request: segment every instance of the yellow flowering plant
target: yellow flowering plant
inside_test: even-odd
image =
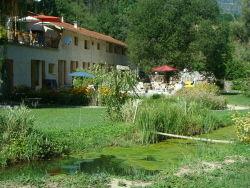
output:
[[[244,115],[234,114],[233,113],[232,119],[234,123],[234,124],[236,127],[236,132],[238,137],[240,141],[250,143],[250,112],[248,112],[248,113]]]

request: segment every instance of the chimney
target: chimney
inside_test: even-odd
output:
[[[78,25],[77,27],[77,21],[74,21],[74,25],[73,23],[74,27],[75,28],[77,29]]]
[[[62,15],[61,20],[62,24],[64,21],[64,17]]]

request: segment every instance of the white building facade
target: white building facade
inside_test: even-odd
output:
[[[101,64],[105,66],[127,65],[128,61],[125,54],[126,48],[126,44],[111,37],[66,23],[62,22],[52,22],[50,23],[42,23],[42,31],[38,31],[36,27],[33,31],[31,26],[29,32],[24,35],[22,35],[16,31],[14,35],[16,36],[15,43],[13,39],[7,44],[5,55],[7,66],[7,72],[9,79],[9,83],[13,86],[21,86],[25,85],[34,89],[40,89],[45,86],[56,87],[63,87],[72,83],[72,79],[69,75],[69,73],[73,72],[78,68],[88,69],[95,64]],[[42,36],[42,40],[36,41],[33,36],[39,37],[39,35]],[[49,25],[44,28],[44,25]],[[58,34],[53,35],[53,32]],[[56,32],[53,31],[54,28]]]

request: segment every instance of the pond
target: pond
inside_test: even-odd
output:
[[[80,172],[91,174],[108,173],[106,174],[117,176],[134,176],[139,174],[143,176],[143,175],[148,176],[154,175],[160,171],[154,170],[150,170],[133,166],[133,165],[127,163],[126,160],[118,158],[113,155],[99,155],[98,157],[85,159],[71,158],[49,161],[32,162],[27,164],[19,164],[15,166],[8,168],[2,169],[0,172],[0,180],[9,179],[7,178],[15,176],[23,175],[27,176],[28,175],[36,177],[61,175],[62,174],[73,175]],[[149,157],[144,160],[153,160],[152,157]]]
[[[187,140],[175,139],[170,139],[164,142],[144,146],[140,145],[125,147],[114,147],[104,148],[100,151],[79,154],[61,159],[46,161],[42,161],[20,164],[0,170],[0,180],[8,180],[13,178],[22,176],[32,178],[41,178],[45,176],[54,176],[64,174],[69,175],[73,175],[77,173],[82,172],[90,175],[104,173],[115,176],[131,176],[129,177],[138,176],[143,177],[148,176],[152,176],[162,171],[170,170],[174,167],[181,165],[186,160],[195,156],[199,156],[202,152],[206,152],[209,147],[215,151],[229,147],[231,145],[215,144],[209,144]],[[218,139],[223,136],[225,140],[232,136],[231,131],[232,127],[225,127],[207,135],[203,135],[201,136]]]

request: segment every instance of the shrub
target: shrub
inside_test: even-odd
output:
[[[206,108],[202,105],[196,102],[188,102],[184,100],[180,99],[161,99],[157,100],[146,100],[140,107],[137,119],[137,124],[139,128],[143,135],[143,143],[153,143],[166,138],[155,134],[155,132],[162,132],[183,135],[194,135],[209,132],[217,128],[221,125],[218,119]]]
[[[108,116],[112,121],[121,121],[122,117],[121,112],[123,104],[129,99],[128,92],[132,90],[134,87],[136,83],[136,75],[134,71],[128,70],[124,71],[113,68],[109,69],[108,67],[103,67],[99,65],[95,65],[97,66],[93,66],[93,70],[91,72],[95,75],[94,84],[99,88],[98,91],[102,104],[105,104]]]
[[[14,101],[22,102],[21,101],[26,99],[27,98],[41,98],[41,103],[43,104],[64,105],[87,105],[90,103],[92,92],[92,90],[88,88],[84,87],[75,88],[71,89],[57,90],[52,90],[42,89],[37,91],[31,90],[31,89],[27,87],[21,86],[22,87],[15,88],[15,89],[11,98]]]
[[[244,92],[242,93],[248,97],[250,97],[250,78],[241,78],[243,79],[238,79],[233,81],[233,89],[238,90]]]
[[[182,90],[178,91],[176,95],[182,98],[183,98],[189,102],[192,101],[196,101],[196,102],[201,104],[205,107],[214,110],[218,110],[226,108],[227,103],[225,98],[221,96],[217,95],[219,94],[219,90],[217,86],[215,85],[204,83],[202,84],[198,84],[191,88],[183,88]]]
[[[28,161],[38,159],[45,159],[50,157],[57,156],[64,152],[64,146],[62,146],[58,143],[55,143],[45,135],[35,130],[33,127],[34,118],[30,115],[30,111],[26,107],[22,106],[21,107],[9,108],[4,110],[4,112],[0,114],[0,165],[4,166],[10,163],[28,160]]]
[[[246,114],[241,116],[238,114],[234,114],[232,119],[233,119],[235,125],[237,130],[237,135],[240,141],[245,142],[250,142],[250,112],[249,112]]]

